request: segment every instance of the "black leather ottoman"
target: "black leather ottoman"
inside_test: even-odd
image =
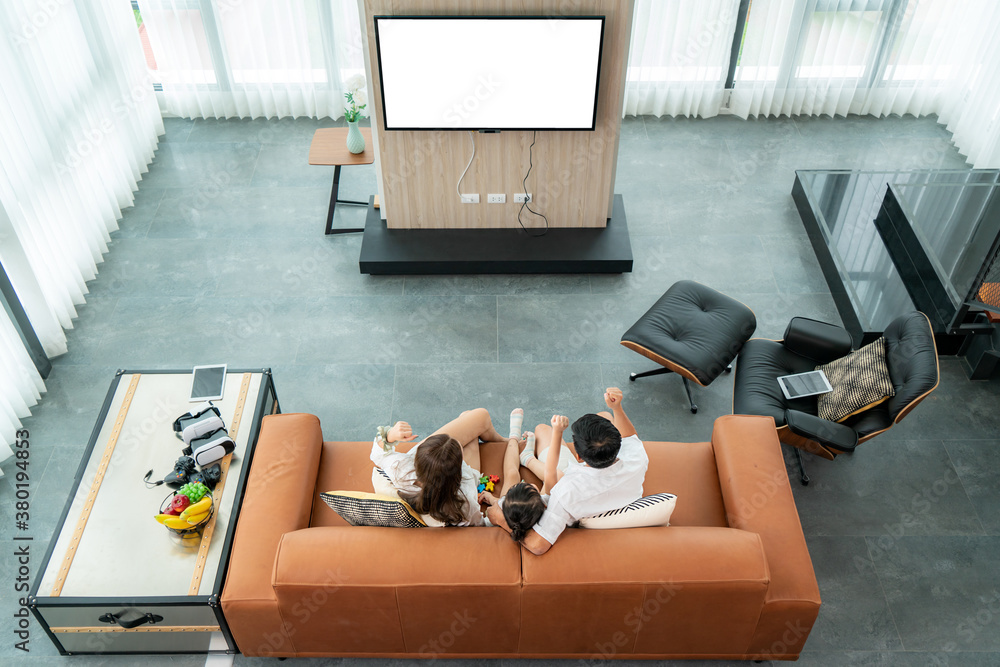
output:
[[[663,368],[629,376],[632,381],[640,377],[672,372],[682,375],[692,414],[697,413],[697,407],[692,400],[688,379],[706,387],[724,371],[732,370],[730,365],[757,327],[754,312],[740,302],[697,282],[681,281],[674,284],[621,338],[622,345],[660,364]]]

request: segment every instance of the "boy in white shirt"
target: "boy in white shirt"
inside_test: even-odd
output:
[[[552,488],[547,507],[536,525],[526,533],[522,542],[533,554],[540,555],[548,551],[566,527],[583,518],[622,507],[642,497],[642,486],[648,465],[648,458],[632,424],[622,408],[622,391],[612,386],[605,391],[604,398],[611,413],[587,414],[577,420],[572,427],[576,459],[583,465],[571,465]],[[490,521],[510,532],[499,506],[491,505],[487,515]],[[548,451],[547,458],[560,455],[558,451]],[[556,447],[562,446],[561,437],[551,444]]]

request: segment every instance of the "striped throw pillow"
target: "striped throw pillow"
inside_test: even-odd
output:
[[[668,493],[657,493],[649,496],[645,496],[621,508],[602,513],[598,515],[581,519],[579,523],[580,527],[591,529],[604,529],[627,528],[657,526],[668,526],[677,499],[676,495]]]

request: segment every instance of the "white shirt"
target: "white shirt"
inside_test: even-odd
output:
[[[558,483],[553,486],[546,510],[534,528],[535,532],[548,542],[554,544],[565,528],[580,519],[622,507],[642,497],[644,476],[648,467],[648,457],[642,443],[635,434],[622,439],[618,459],[610,467],[599,469],[584,465],[570,466]]]
[[[372,462],[386,472],[395,488],[406,493],[416,493],[419,489],[416,485],[416,475],[414,465],[414,454],[419,445],[404,454],[393,451],[385,452],[377,437],[373,442],[370,458]],[[463,461],[461,469],[462,473],[460,492],[465,500],[465,520],[458,526],[481,526],[486,525],[480,511],[478,499],[478,486],[480,474]],[[422,518],[428,526],[441,526],[446,525],[428,514],[421,514]]]

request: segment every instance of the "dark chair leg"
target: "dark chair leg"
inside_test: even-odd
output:
[[[801,451],[798,447],[791,447],[794,451],[800,476],[800,481],[803,486],[807,486],[811,480],[809,476],[805,472],[802,458]]]
[[[691,413],[696,414],[698,410],[698,406],[693,402],[690,386],[687,378],[682,377],[683,382],[685,390],[689,403]]]
[[[656,369],[640,373],[631,373],[629,379],[630,381],[634,381],[639,378],[674,372],[672,370],[666,367]],[[689,402],[690,410],[693,413],[697,413],[698,407],[693,401],[690,387],[687,379],[682,376],[685,391]]]
[[[634,381],[639,378],[663,374],[672,372],[670,368],[664,367],[640,373],[631,373],[629,379],[630,381]]]

